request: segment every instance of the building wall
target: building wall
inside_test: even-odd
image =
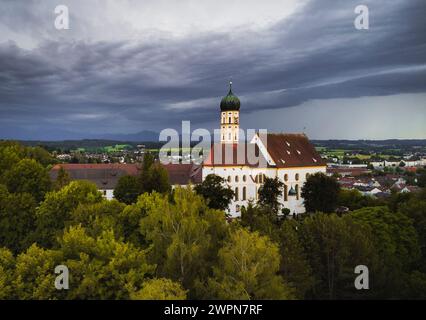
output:
[[[298,196],[290,196],[284,197],[284,193],[280,199],[282,206],[290,209],[291,214],[296,213],[296,214],[305,213],[301,191],[308,175],[320,172],[326,173],[326,167],[305,167],[280,169],[272,168],[251,168],[246,166],[230,167],[209,167],[205,166],[203,169],[203,180],[210,174],[215,174],[227,180],[227,184],[234,192],[238,193],[238,197],[231,202],[228,213],[234,217],[240,216],[240,209],[243,205],[247,207],[250,200],[254,203],[258,200],[257,193],[263,182],[261,177],[263,173],[266,177],[273,178],[278,177],[287,187],[287,194],[291,187],[298,188]],[[243,193],[244,187],[246,191],[246,196],[244,200]]]
[[[99,190],[102,194],[105,199],[110,200],[114,199],[114,190],[112,189],[109,189],[105,190]]]

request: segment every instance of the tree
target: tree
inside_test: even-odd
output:
[[[14,269],[16,262],[14,257],[11,251],[5,248],[0,248],[0,300],[13,299],[14,287],[13,283],[14,277]]]
[[[132,300],[186,300],[186,292],[179,283],[165,278],[160,278],[158,279],[152,279],[144,282],[143,286],[141,290],[131,295]]]
[[[35,213],[37,204],[31,195],[26,193],[18,194],[9,193],[5,186],[0,185],[0,247],[4,246],[16,253],[20,252],[25,249],[31,244],[31,240],[35,225]]]
[[[295,291],[295,296],[299,299],[303,299],[308,291],[312,291],[315,279],[312,273],[312,269],[309,263],[307,256],[300,238],[299,237],[298,233],[301,226],[299,222],[293,219],[289,220],[285,220],[278,233],[279,234],[280,250],[281,261],[280,268],[280,274]]]
[[[154,192],[165,193],[169,192],[171,188],[169,181],[168,173],[166,169],[159,163],[155,163],[153,155],[148,153],[144,155],[144,159],[141,173],[139,177],[140,189],[140,194],[145,193],[150,193]]]
[[[353,298],[360,294],[353,286],[354,272],[355,266],[360,265],[372,266],[375,258],[375,252],[370,229],[361,225],[348,215],[339,218],[336,214],[329,214],[319,213],[306,218],[298,226],[298,231],[300,242],[303,245],[305,253],[313,272],[312,273],[315,278],[313,290],[307,292],[306,298],[325,299],[338,299]],[[363,291],[363,299],[367,296]]]
[[[71,182],[71,179],[67,171],[61,166],[60,167],[59,171],[58,169],[58,174],[56,179],[54,183],[54,189],[56,190],[60,190]]]
[[[225,246],[218,252],[219,260],[218,265],[214,269],[214,277],[209,279],[208,284],[208,290],[214,299],[289,299],[293,298],[290,288],[286,285],[281,277],[277,274],[279,270],[280,259],[278,246],[272,242],[266,236],[261,236],[256,232],[252,233],[245,229],[237,229],[231,235]]]
[[[271,213],[274,217],[278,218],[278,214],[280,206],[279,198],[281,197],[282,191],[284,184],[277,177],[274,179],[270,178],[266,178],[264,183],[259,190],[258,195],[259,195],[258,204],[263,207],[267,208]]]
[[[42,167],[39,163],[34,160],[27,159],[23,159],[13,166],[5,175],[5,183],[11,193],[30,193],[38,201],[42,201],[45,195],[51,188],[51,181],[46,169]]]
[[[405,215],[399,212],[392,212],[386,207],[373,207],[369,208],[363,208],[355,211],[349,215],[358,223],[370,229],[372,236],[374,247],[378,255],[378,260],[376,265],[370,273],[377,275],[374,280],[375,287],[372,293],[381,298],[396,298],[400,295],[400,291],[404,288],[407,275],[411,270],[420,257],[420,250],[416,230],[414,229],[412,220]]]
[[[148,257],[149,262],[158,266],[157,275],[181,282],[185,288],[192,289],[196,279],[203,279],[211,273],[211,269],[217,259],[217,253],[227,235],[227,225],[222,212],[208,208],[203,198],[197,195],[189,188],[183,188],[177,187],[170,202],[168,196],[155,193],[141,195],[137,203],[146,214],[140,221],[140,229],[143,236],[149,244],[150,250]]]
[[[71,212],[82,204],[89,204],[101,202],[103,198],[96,185],[86,181],[74,181],[59,191],[47,193],[45,200],[40,205],[36,212],[36,239],[37,243],[49,248],[53,246],[56,242],[56,238],[62,233],[67,221],[71,221]]]
[[[131,204],[136,202],[137,198],[141,192],[141,190],[138,177],[133,176],[121,176],[114,190],[114,196],[117,200],[127,204]]]
[[[115,237],[112,230],[102,232],[99,236],[91,237],[87,234],[86,230],[80,226],[71,226],[63,235],[59,241],[63,264],[73,271],[70,274],[70,290],[66,290],[66,299],[129,299],[136,292],[141,289],[147,278],[153,275],[155,267],[147,263],[146,258],[146,252],[128,243],[125,243]]]
[[[195,186],[194,189],[197,194],[202,196],[206,200],[209,207],[213,209],[223,210],[227,209],[235,194],[229,187],[224,187],[225,180],[219,176],[213,174],[209,174],[202,183]]]
[[[307,212],[313,212],[318,211],[325,212],[329,213],[334,211],[336,207],[337,203],[340,186],[334,178],[328,177],[322,173],[316,173],[309,176],[306,182],[302,188],[302,194],[301,194],[304,199],[304,204]]]

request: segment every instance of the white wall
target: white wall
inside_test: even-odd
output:
[[[299,199],[295,196],[288,196],[285,202],[283,195],[280,199],[282,207],[290,209],[291,214],[295,213],[298,214],[305,212],[303,201],[301,194],[301,190],[306,180],[306,175],[318,172],[326,173],[326,167],[304,167],[287,169],[265,168],[252,168],[245,166],[241,166],[237,167],[203,167],[203,180],[210,174],[215,174],[227,180],[230,177],[231,182],[227,182],[228,186],[235,192],[238,187],[238,200],[233,200],[230,205],[229,209],[229,213],[234,217],[240,216],[240,211],[236,208],[249,205],[249,199],[256,203],[257,199],[257,190],[261,187],[262,183],[257,183],[253,181],[258,174],[264,174],[266,177],[273,178],[277,177],[288,186],[288,192],[293,185],[294,190],[298,184],[299,188]],[[243,200],[243,188],[246,187],[246,200]],[[300,177],[297,181],[296,174]],[[287,175],[287,181],[283,178]],[[242,178],[246,176],[246,181]],[[236,181],[236,177],[238,177],[238,181]]]

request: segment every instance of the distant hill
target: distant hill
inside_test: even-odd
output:
[[[125,141],[140,142],[144,141],[145,142],[158,142],[159,134],[159,133],[153,131],[149,131],[145,130],[146,131],[141,131],[137,133],[131,134],[111,134],[101,135],[95,138],[98,139],[110,140],[121,141]]]

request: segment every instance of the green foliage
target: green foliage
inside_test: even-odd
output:
[[[14,289],[13,284],[14,274],[13,270],[16,262],[14,257],[11,251],[5,248],[0,248],[0,300],[12,299],[14,294]]]
[[[309,217],[305,218],[298,228],[299,238],[304,248],[307,258],[312,269],[315,280],[313,289],[311,293],[313,298],[329,299],[344,298],[351,298],[356,296],[357,292],[353,285],[354,275],[354,268],[358,265],[364,265],[371,266],[374,258],[374,248],[369,229],[362,226],[349,216],[339,217],[335,214],[329,214],[318,213]]]
[[[70,289],[67,293],[67,299],[129,299],[132,294],[141,289],[146,277],[150,275],[154,272],[155,267],[146,263],[146,255],[145,251],[137,248],[131,244],[125,243],[115,237],[113,231],[104,231],[99,237],[91,237],[86,233],[85,229],[79,226],[74,226],[65,232],[60,242],[64,264],[72,271],[70,274]]]
[[[98,191],[96,185],[85,181],[72,181],[69,185],[58,191],[48,193],[45,199],[37,210],[36,215],[36,241],[43,246],[49,248],[55,244],[57,236],[61,234],[67,221],[71,220],[71,212],[81,204],[90,204],[97,203],[102,201],[102,196]]]
[[[361,192],[356,189],[344,190],[346,189],[341,189],[338,194],[337,205],[347,207],[351,210],[356,210],[361,208],[379,205],[384,205],[379,201],[370,196],[365,196],[361,194]]]
[[[126,206],[116,200],[108,200],[104,199],[100,202],[83,204],[79,204],[77,208],[70,213],[70,220],[65,224],[70,225],[80,225],[85,228],[87,234],[93,237],[100,236],[105,231],[113,230],[115,235],[121,237],[123,236],[123,226],[120,222],[120,215]]]
[[[31,243],[31,238],[35,223],[35,214],[37,203],[30,194],[22,193],[13,194],[8,192],[8,190],[2,185],[0,185],[0,245],[8,248],[16,253],[25,250]]]
[[[219,259],[218,266],[214,268],[214,278],[210,278],[208,282],[208,289],[214,298],[221,299],[289,299],[293,298],[291,290],[284,282],[281,276],[277,275],[280,263],[279,247],[264,236],[260,236],[257,232],[252,233],[244,229],[238,229],[229,236],[231,237],[226,244],[218,253]]]
[[[169,279],[163,278],[158,279],[154,279],[144,282],[142,289],[132,295],[131,298],[134,300],[186,300],[186,290],[184,290],[180,284]]]
[[[117,200],[127,204],[131,204],[136,202],[137,198],[141,192],[141,189],[138,177],[130,176],[122,176],[119,180],[114,190],[114,196]]]
[[[170,191],[171,187],[169,183],[168,173],[166,169],[159,163],[155,163],[153,155],[149,153],[144,155],[144,159],[141,173],[139,177],[139,183],[140,185],[139,194],[156,192],[161,193],[166,193]]]
[[[359,223],[369,228],[372,234],[374,243],[374,247],[378,255],[378,260],[377,265],[371,272],[376,275],[374,280],[376,289],[375,293],[381,297],[394,298],[399,295],[399,291],[404,285],[404,281],[406,274],[410,270],[420,257],[420,250],[417,235],[410,218],[403,214],[398,212],[390,212],[387,207],[373,207],[371,208],[363,208],[353,212],[350,216]]]
[[[17,193],[30,193],[38,201],[42,201],[45,195],[51,188],[51,181],[46,169],[34,160],[24,159],[13,165],[9,171],[4,176],[5,185],[7,186],[10,192]]]
[[[61,166],[59,170],[58,169],[58,174],[56,179],[54,183],[54,189],[56,190],[60,190],[71,182],[71,179],[67,171]]]
[[[219,176],[213,174],[209,174],[204,180],[201,184],[196,185],[194,188],[197,194],[203,196],[206,200],[209,207],[213,209],[223,210],[227,209],[234,196],[234,192],[230,188],[225,186],[225,180]]]
[[[273,179],[271,178],[265,178],[265,182],[260,188],[258,194],[259,198],[258,199],[258,204],[263,207],[268,208],[269,210],[277,219],[280,206],[279,198],[281,197],[282,191],[284,184],[277,177]]]
[[[222,244],[227,232],[226,224],[222,212],[208,208],[202,197],[196,195],[189,188],[185,189],[178,187],[174,191],[172,202],[169,202],[168,197],[154,193],[150,195],[144,194],[139,198],[138,203],[147,214],[141,219],[140,226],[142,234],[150,244],[151,249],[149,254],[150,262],[157,265],[157,275],[181,282],[187,288],[191,288],[196,278],[202,278],[208,275],[216,258],[218,250]]]
[[[313,212],[317,211],[330,213],[334,211],[337,205],[338,197],[340,187],[335,178],[329,177],[322,173],[316,173],[309,176],[307,180],[302,189],[302,196],[304,200],[304,204],[307,212]]]
[[[314,278],[312,269],[310,265],[302,243],[300,237],[299,239],[298,231],[300,227],[300,223],[293,219],[289,219],[283,223],[278,233],[280,238],[280,250],[281,262],[280,273],[282,276],[295,291],[295,294],[298,299],[303,299],[308,291],[312,291],[314,283]]]

